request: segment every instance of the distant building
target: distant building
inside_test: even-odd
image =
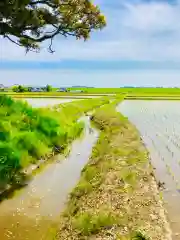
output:
[[[31,92],[43,92],[43,88],[41,87],[33,87],[28,90]]]
[[[6,87],[2,84],[0,84],[0,92],[8,91],[8,87]]]
[[[82,93],[84,91],[82,90],[70,90],[70,93]]]
[[[2,84],[0,84],[0,89],[4,89],[4,85]]]
[[[55,91],[59,92],[67,92],[68,91],[67,88],[59,88],[59,89]]]

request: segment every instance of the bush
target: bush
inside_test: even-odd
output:
[[[15,141],[15,145],[18,149],[23,150],[27,150],[30,156],[37,158],[35,159],[40,159],[42,157],[48,152],[48,148],[42,141],[38,139],[38,135],[34,132],[23,132],[13,139],[14,143]]]
[[[26,88],[21,85],[17,86],[15,86],[11,89],[15,92],[25,92],[26,90]]]
[[[11,131],[11,127],[12,127],[10,123],[6,121],[2,122],[0,122],[0,141],[10,141]]]
[[[12,181],[13,176],[21,169],[20,160],[21,159],[20,152],[14,146],[9,143],[6,143],[0,142],[0,186],[3,186],[1,185],[6,184]]]
[[[141,231],[139,230],[135,232],[132,237],[132,240],[150,240],[150,238],[146,235],[144,231]]]
[[[51,85],[47,85],[45,88],[45,89],[47,92],[51,92],[53,89]]]
[[[82,122],[79,122],[72,124],[71,127],[70,126],[67,135],[68,133],[68,139],[71,141],[75,139],[77,135],[78,136],[79,136],[84,128],[84,123]]]
[[[92,191],[92,185],[88,182],[86,180],[82,180],[75,188],[70,195],[72,199],[73,198],[79,198],[84,195]]]

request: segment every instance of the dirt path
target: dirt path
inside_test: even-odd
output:
[[[80,240],[133,240],[137,239],[152,240],[171,240],[171,231],[164,211],[155,180],[152,167],[149,163],[148,153],[140,138],[139,134],[135,127],[124,117],[115,111],[114,106],[99,109],[93,116],[93,121],[101,130],[100,138],[94,148],[89,162],[86,166],[82,173],[80,181],[74,190],[63,214],[60,219],[59,230],[55,239]]]

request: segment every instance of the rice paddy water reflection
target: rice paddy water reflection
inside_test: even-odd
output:
[[[24,98],[21,100],[26,101],[31,105],[33,106],[31,107],[37,107],[35,108],[42,107],[46,107],[55,105],[65,103],[70,102],[74,100],[83,100],[81,99],[76,99],[66,98],[68,99],[62,98],[57,99],[59,98]]]
[[[180,170],[180,101],[155,101],[131,100],[127,100],[122,103],[118,108],[124,115],[128,117],[131,122],[136,126],[140,133],[144,142],[149,150],[152,164],[155,169],[155,173],[157,180],[165,184],[165,188],[163,191],[163,195],[171,224],[173,233],[173,239],[180,239]]]

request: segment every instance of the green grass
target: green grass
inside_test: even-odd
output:
[[[179,97],[180,95],[180,88],[139,88],[133,87],[135,88],[67,88],[70,90],[74,90],[79,89],[83,91],[82,93],[72,93],[68,92],[66,93],[53,91],[51,92],[34,92],[16,93],[11,91],[7,92],[0,92],[0,94],[9,94],[13,96],[20,97],[58,97],[69,96],[71,97],[76,96],[80,96],[97,94],[123,94],[128,96],[126,97],[143,97],[147,96],[151,97],[156,96],[166,97],[167,96],[171,98],[172,97]]]
[[[137,231],[133,234],[132,239],[133,240],[149,240],[151,239],[147,236],[146,235],[144,232],[140,231]]]
[[[111,93],[120,94],[122,93],[130,95],[151,95],[149,96],[158,95],[165,95],[163,96],[170,95],[179,95],[180,97],[180,88],[140,88],[142,87],[138,88],[134,87],[135,88],[77,88],[82,90],[86,93],[97,94],[99,93],[100,94],[106,93],[105,94]],[[71,89],[73,89],[72,87]]]
[[[63,97],[70,98],[82,98],[89,96],[89,98],[94,95],[103,95],[112,94],[115,96],[120,96],[124,98],[124,99],[133,100],[180,100],[180,88],[137,88],[133,87],[135,88],[69,88],[69,90],[74,90],[79,89],[83,91],[82,93],[60,92],[56,92],[55,89],[51,92],[34,92],[16,93],[11,91],[3,93],[0,92],[0,96],[2,94],[6,94],[11,96],[15,98],[65,98]]]
[[[96,110],[92,118],[93,123],[97,128],[101,130],[99,139],[96,145],[93,149],[91,157],[88,164],[84,168],[81,175],[80,181],[71,193],[65,210],[61,216],[59,226],[55,239],[109,239],[132,240],[139,239],[143,240],[154,239],[165,239],[165,235],[166,230],[158,212],[159,207],[156,195],[151,188],[151,184],[152,178],[151,174],[152,170],[148,162],[148,154],[141,141],[137,130],[129,123],[128,119],[115,111],[115,107],[118,101],[117,100]],[[156,210],[157,217],[157,223],[153,222],[149,215]]]
[[[111,214],[104,211],[102,211],[97,214],[99,215],[95,215],[89,212],[85,212],[78,215],[74,218],[73,223],[73,227],[76,228],[79,234],[79,235],[83,235],[88,236],[96,233],[100,231],[101,229],[106,228],[111,228],[114,224],[118,222],[118,220],[112,215]]]
[[[88,100],[76,101],[72,103],[64,104],[58,106],[52,109],[47,108],[43,109],[34,109],[25,102],[20,101],[16,101],[11,98],[1,94],[0,99],[0,116],[1,120],[0,125],[0,188],[2,188],[8,184],[12,184],[20,181],[23,169],[43,158],[46,159],[56,151],[63,151],[76,137],[80,135],[84,127],[83,122],[79,122],[77,121],[82,114],[106,103],[110,100],[106,98],[100,98],[96,100]]]

